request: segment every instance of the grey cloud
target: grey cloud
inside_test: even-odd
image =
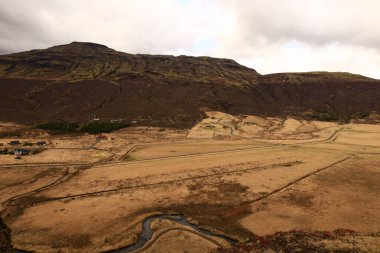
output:
[[[155,1],[143,0],[139,1],[119,0],[93,0],[89,1],[79,0],[56,0],[52,1],[42,0],[10,0],[0,2],[0,8],[1,12],[0,25],[2,29],[0,43],[0,51],[17,51],[29,48],[49,46],[56,44],[68,43],[72,41],[89,41],[106,44],[117,49],[134,53],[138,52],[145,53],[168,53],[191,47],[197,36],[198,25],[205,25],[206,20],[199,24],[202,16],[192,10],[187,10],[185,5],[172,0]],[[206,15],[202,18],[206,19]]]
[[[114,49],[131,53],[172,54],[207,55],[216,57],[231,58],[258,70],[262,73],[289,71],[317,70],[348,71],[380,78],[380,20],[377,13],[380,8],[380,2],[373,0],[233,0],[159,0],[0,0],[0,54],[48,47],[73,41],[86,41],[104,44]]]
[[[27,50],[41,46],[46,46],[49,42],[49,37],[44,28],[44,24],[40,21],[36,15],[28,14],[28,5],[5,4],[7,2],[0,2],[0,52],[5,53],[16,52],[22,50]]]
[[[377,11],[380,7],[380,2],[369,0],[355,1],[357,0],[331,0],[327,1],[323,0],[311,0],[307,1],[291,0],[284,1],[246,0],[232,1],[226,0],[222,2],[229,8],[233,8],[236,15],[237,21],[236,27],[244,38],[249,42],[254,42],[259,37],[264,37],[270,42],[288,40],[297,40],[319,45],[334,43],[351,44],[353,45],[375,47],[380,49],[380,35],[377,31],[380,27],[380,22]]]

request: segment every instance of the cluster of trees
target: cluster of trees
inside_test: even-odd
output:
[[[125,128],[130,126],[129,124],[120,122],[116,122],[112,123],[108,122],[96,122],[84,123],[80,124],[76,122],[66,122],[63,121],[59,122],[50,122],[38,125],[37,128],[39,129],[48,130],[52,131],[56,133],[88,133],[92,134],[107,133],[120,129]]]

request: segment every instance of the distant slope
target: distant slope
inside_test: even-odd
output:
[[[266,116],[278,116],[291,115],[301,117],[319,117],[338,120],[347,120],[353,117],[361,117],[372,111],[380,112],[380,81],[346,73],[329,73],[325,72],[260,75],[254,70],[240,65],[233,60],[204,57],[145,55],[135,55],[123,53],[98,44],[74,42],[68,45],[57,46],[44,50],[35,50],[14,54],[0,56],[0,121],[14,121],[22,123],[33,123],[56,120],[87,121],[94,115],[104,120],[121,119],[128,121],[137,121],[142,124],[181,127],[189,127],[204,116],[202,112],[205,108],[235,114],[254,114]]]

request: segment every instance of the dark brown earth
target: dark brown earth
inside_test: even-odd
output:
[[[11,233],[10,229],[6,226],[1,217],[0,218],[0,252],[11,252],[12,247],[11,242]]]
[[[43,50],[35,50],[14,54],[0,56],[0,121],[12,121],[30,124],[54,120],[89,121],[94,114],[102,120],[122,119],[128,122],[136,121],[137,124],[185,127],[191,126],[202,117],[205,109],[221,111],[233,114],[246,114],[268,116],[283,116],[290,115],[303,118],[312,118],[339,121],[346,121],[352,118],[366,118],[372,110],[380,113],[380,81],[353,74],[320,72],[261,75],[254,70],[240,65],[233,60],[204,57],[149,55],[135,55],[119,52],[99,44],[74,42],[67,45],[57,46]]]
[[[379,235],[375,233],[371,234],[364,234],[349,230],[342,229],[338,229],[331,232],[329,231],[316,231],[310,232],[300,231],[278,232],[274,234],[266,236],[257,236],[253,237],[250,243],[242,244],[237,244],[230,248],[221,248],[216,250],[215,253],[253,253],[276,252],[292,253],[293,252],[309,252],[330,253],[332,252],[341,253],[364,252],[359,248],[354,246],[350,248],[331,249],[317,242],[324,241],[351,241],[355,238],[363,237],[375,237]]]
[[[218,233],[227,235],[231,237],[236,237],[237,240],[244,238],[245,240],[254,234],[240,225],[239,220],[250,213],[250,207],[248,203],[240,203],[246,199],[246,195],[249,188],[236,183],[222,181],[211,185],[199,182],[187,187],[192,194],[187,198],[189,202],[188,204],[179,203],[175,205],[158,208],[163,213],[178,213],[183,214],[187,217],[191,218],[193,223],[202,224],[207,224],[206,229],[213,230]],[[208,201],[202,200],[206,196],[208,198],[218,202],[217,204],[212,204]]]

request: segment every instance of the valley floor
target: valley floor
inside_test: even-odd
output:
[[[134,252],[279,252],[308,252],[312,251],[325,252],[380,252],[380,125],[352,124],[341,125],[334,123],[301,121],[294,119],[262,118],[254,116],[235,116],[210,111],[207,118],[189,130],[177,130],[142,127],[133,127],[108,134],[103,138],[87,135],[71,136],[49,135],[42,133],[20,137],[20,143],[34,143],[44,139],[48,143],[36,153],[17,160],[11,155],[0,155],[0,195],[2,223],[0,241],[0,249],[7,250],[14,248],[26,251],[45,252],[105,252],[118,249],[122,252],[131,252],[124,248],[138,241],[143,230],[142,223],[149,216],[163,214],[180,214],[201,230],[170,220],[156,219],[151,223],[152,237]],[[2,148],[13,148],[8,143],[14,139],[2,138]],[[231,244],[220,235],[224,235],[237,243]],[[202,233],[204,228],[210,233]]]

